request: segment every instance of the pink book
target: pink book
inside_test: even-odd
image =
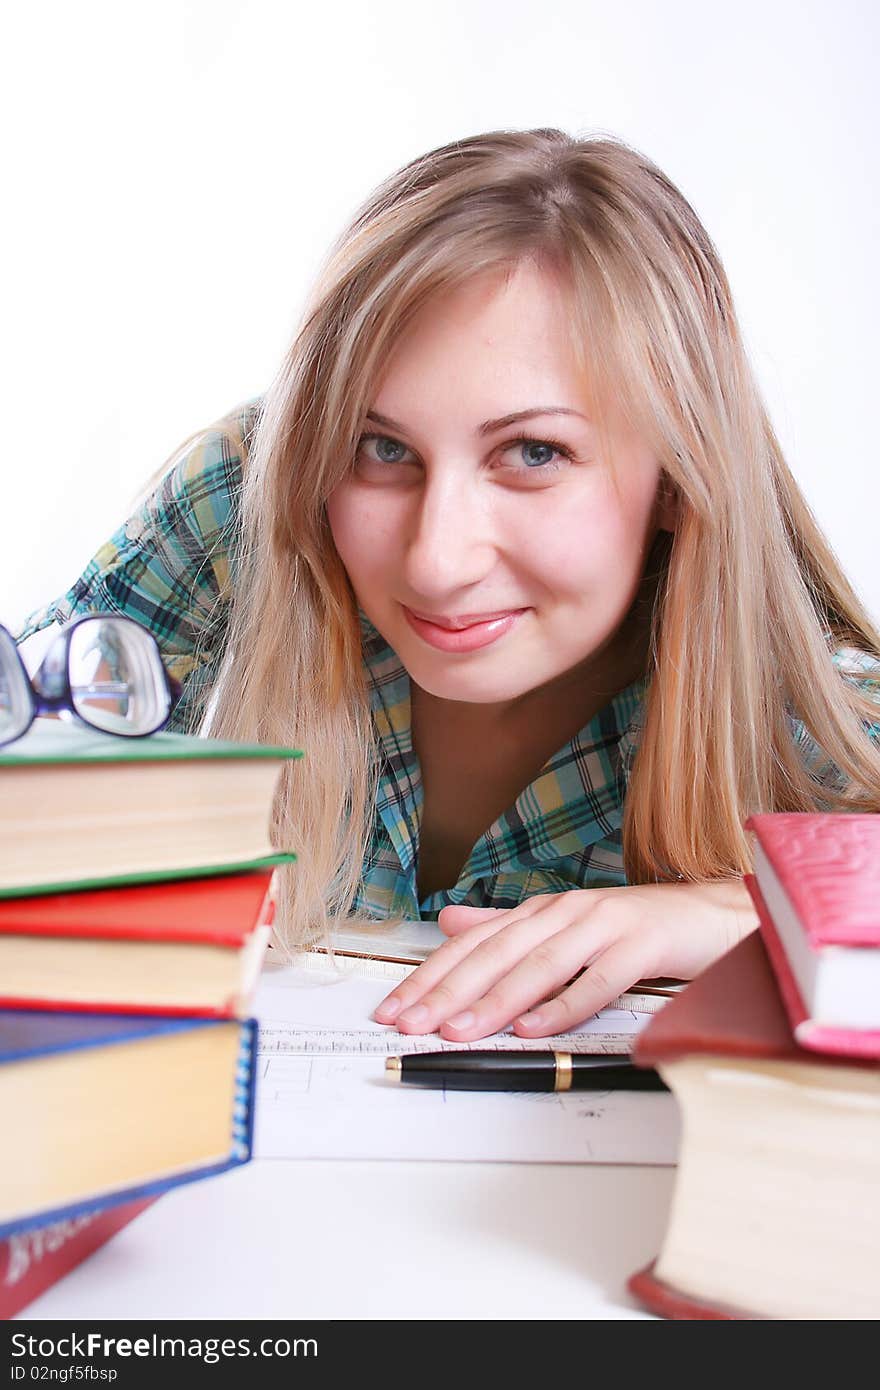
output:
[[[880,815],[836,813],[778,813],[751,816],[744,825],[754,833],[754,876],[745,878],[759,915],[760,927],[797,1041],[807,1048],[864,1057],[880,1057]]]

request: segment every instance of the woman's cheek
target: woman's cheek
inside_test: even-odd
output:
[[[405,518],[387,497],[365,496],[362,490],[353,485],[340,485],[327,501],[327,515],[334,544],[356,592],[363,597],[377,588],[394,592],[406,523]]]
[[[574,506],[560,510],[545,526],[528,528],[522,535],[523,553],[530,553],[540,558],[543,569],[563,581],[568,577],[576,589],[582,589],[587,582],[607,571],[608,564],[619,565],[626,542],[627,530],[622,526],[619,511],[600,496],[593,504]]]

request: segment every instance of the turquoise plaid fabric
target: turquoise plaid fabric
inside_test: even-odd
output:
[[[356,906],[379,918],[395,915],[432,919],[449,902],[509,908],[536,894],[625,883],[621,830],[626,790],[643,722],[645,685],[640,679],[618,694],[545,764],[539,775],[474,845],[454,885],[419,900],[416,879],[422,792],[419,764],[412,745],[409,677],[396,654],[361,612],[362,648],[382,768],[372,839]],[[62,624],[82,613],[100,611],[124,612],[154,632],[170,670],[185,686],[172,726],[182,727],[188,703],[200,685],[211,682],[222,653],[227,603],[234,574],[242,467],[262,403],[258,397],[247,402],[185,444],[155,490],[94,557],[69,591],[26,619],[19,641],[54,622]],[[828,785],[840,775],[792,716],[793,734],[819,782]],[[833,659],[880,693],[880,661],[845,647]]]
[[[361,612],[362,647],[368,672],[372,713],[383,757],[376,821],[360,906],[375,914],[435,918],[442,907],[450,903],[511,908],[532,895],[569,889],[624,884],[621,831],[625,789],[621,773],[624,738],[634,721],[644,693],[644,681],[634,682],[597,713],[544,767],[538,776],[476,842],[454,886],[417,900],[416,877],[422,790],[419,763],[412,746],[409,677],[396,654]]]

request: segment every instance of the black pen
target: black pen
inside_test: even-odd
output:
[[[652,1091],[669,1089],[654,1069],[634,1066],[629,1057],[547,1051],[507,1051],[451,1050],[434,1053],[418,1053],[386,1057],[386,1072],[390,1080],[419,1086],[460,1090],[545,1091],[591,1090],[627,1090]]]

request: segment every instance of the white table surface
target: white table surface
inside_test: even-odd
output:
[[[615,1319],[648,1317],[625,1291],[626,1277],[657,1255],[665,1228],[675,1176],[673,1167],[558,1164],[291,1160],[266,1159],[169,1192],[80,1266],[21,1311],[20,1319],[433,1319]]]

